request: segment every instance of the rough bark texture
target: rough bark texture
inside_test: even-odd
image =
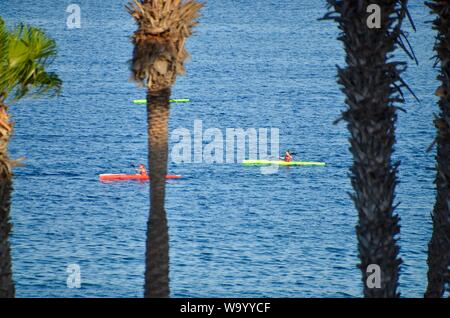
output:
[[[168,297],[170,293],[169,286],[169,238],[166,212],[164,206],[167,169],[168,155],[168,133],[169,103],[171,90],[169,88],[154,92],[149,90],[147,100],[148,131],[150,180],[151,185],[150,190],[151,205],[150,210],[150,215],[147,228],[146,268],[145,279],[145,297],[159,298]]]
[[[443,297],[445,293],[445,287],[450,285],[449,267],[450,263],[450,90],[450,0],[444,1],[436,1],[426,3],[437,17],[433,25],[434,29],[438,31],[437,40],[435,49],[440,66],[440,73],[438,77],[442,84],[435,93],[440,97],[439,104],[440,112],[435,121],[437,132],[436,142],[437,146],[437,174],[435,182],[437,190],[436,202],[432,213],[433,225],[433,230],[432,237],[429,243],[428,256],[428,284],[425,297],[430,298],[434,298]]]
[[[12,277],[12,264],[9,240],[8,240],[12,226],[10,222],[10,202],[12,190],[12,180],[11,163],[8,154],[8,143],[12,132],[12,128],[7,111],[7,107],[0,100],[0,298],[11,297],[15,297],[15,289]]]
[[[350,150],[354,159],[351,171],[351,182],[355,192],[351,196],[358,212],[359,219],[356,229],[361,271],[365,297],[389,298],[400,297],[397,291],[400,263],[397,236],[400,230],[398,217],[394,212],[395,189],[397,182],[397,171],[399,163],[392,163],[393,147],[395,143],[396,102],[403,102],[399,89],[402,84],[400,76],[405,64],[391,61],[389,56],[395,49],[401,33],[401,23],[405,16],[407,1],[374,1],[352,0],[337,1],[329,0],[330,7],[335,9],[324,18],[336,20],[342,32],[338,39],[343,42],[346,54],[346,68],[338,70],[339,82],[346,97],[347,108],[342,117],[346,121],[350,136]],[[367,8],[371,4],[378,4],[381,9],[381,29],[369,29],[367,22],[368,15]],[[381,288],[370,288],[367,281],[371,273],[367,273],[367,267],[372,264],[380,266],[381,274]]]
[[[132,78],[138,83],[144,85],[148,88],[149,159],[151,186],[151,204],[147,240],[145,286],[144,297],[169,297],[169,261],[168,230],[166,214],[164,208],[165,186],[165,177],[167,173],[168,145],[168,127],[170,88],[175,83],[177,75],[184,74],[184,63],[189,55],[185,47],[186,40],[193,34],[193,29],[197,24],[203,4],[193,0],[134,0],[126,6],[127,10],[137,23],[139,28],[134,32],[132,39],[134,46],[133,57],[131,61]]]
[[[133,79],[138,83],[147,85],[153,91],[158,91],[171,86],[175,83],[177,75],[182,75],[185,73],[184,64],[189,55],[185,47],[185,43],[188,37],[192,35],[194,27],[198,24],[199,12],[204,5],[194,0],[135,0],[126,6],[127,10],[140,26],[133,36],[134,48],[131,66]]]

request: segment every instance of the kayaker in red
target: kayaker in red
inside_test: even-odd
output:
[[[290,150],[288,150],[285,152],[284,161],[287,162],[291,162],[293,160],[292,153],[291,155]]]
[[[148,175],[147,173],[147,169],[146,171],[145,165],[141,164],[140,164],[138,169],[138,173],[143,176],[147,176]]]

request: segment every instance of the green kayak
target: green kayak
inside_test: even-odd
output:
[[[190,102],[190,99],[186,99],[185,98],[181,99],[172,99],[171,98],[170,103],[186,103]],[[133,103],[136,104],[147,104],[147,100],[145,99],[136,99],[138,100],[133,100]]]
[[[322,162],[312,162],[294,161],[288,162],[280,160],[245,160],[241,163],[244,165],[270,165],[291,166],[326,166],[326,163]]]

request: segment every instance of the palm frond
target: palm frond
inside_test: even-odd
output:
[[[138,25],[138,29],[133,36],[133,42],[135,46],[131,63],[132,77],[138,84],[145,84],[154,90],[160,90],[171,86],[175,81],[177,75],[184,74],[184,62],[189,56],[185,46],[186,39],[193,34],[193,29],[198,23],[197,21],[200,15],[200,10],[204,5],[194,0],[134,0],[134,2],[128,4],[126,7],[131,16],[135,19]]]
[[[17,100],[27,95],[57,94],[61,91],[62,82],[55,73],[45,71],[56,56],[56,44],[54,40],[46,36],[44,32],[38,28],[21,24],[10,33],[3,26],[2,30],[6,35],[2,42],[5,49],[1,51],[0,66],[2,80],[0,83],[0,93],[3,97],[12,96],[13,100]]]
[[[2,93],[7,85],[6,83],[9,81],[7,77],[7,70],[6,72],[7,66],[8,48],[9,34],[4,21],[0,16],[0,101],[4,99],[5,97]]]

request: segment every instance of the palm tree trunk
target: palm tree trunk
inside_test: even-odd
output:
[[[449,27],[450,23],[450,2],[434,1],[426,3],[438,17],[434,22],[434,27],[438,32],[437,41],[435,47],[438,58],[441,62],[440,74],[438,78],[442,83],[441,87],[437,90],[436,94],[440,97],[439,105],[440,111],[439,117],[436,118],[435,123],[437,130],[436,145],[437,143],[437,173],[435,182],[437,190],[436,201],[432,215],[433,223],[433,233],[428,248],[428,285],[425,293],[425,297],[430,298],[438,298],[443,296],[445,292],[445,284],[450,285],[449,267],[450,265],[450,31]]]
[[[386,298],[398,297],[397,288],[401,261],[396,237],[400,232],[399,218],[394,212],[395,189],[397,182],[398,163],[393,163],[391,159],[395,142],[395,124],[397,119],[395,103],[403,101],[394,85],[400,80],[401,71],[398,66],[403,64],[388,61],[388,56],[395,50],[395,43],[400,33],[400,26],[405,14],[405,10],[400,8],[400,3],[406,6],[406,1],[379,1],[329,0],[329,4],[334,8],[333,17],[329,13],[326,18],[336,20],[342,32],[339,38],[344,44],[347,68],[338,70],[339,81],[346,96],[347,109],[342,116],[346,122],[350,135],[350,150],[353,156],[353,165],[351,169],[351,182],[355,192],[351,196],[358,212],[359,219],[356,229],[360,262],[359,267],[362,273],[363,291],[365,297]],[[372,3],[377,3],[381,9],[381,29],[369,29],[367,25],[367,6]],[[376,288],[367,283],[373,272],[367,272],[369,265],[378,265],[380,270],[380,288]]]
[[[12,128],[7,111],[7,107],[0,100],[0,298],[11,298],[15,296],[15,288],[12,277],[12,263],[9,240],[8,240],[12,226],[10,222],[10,204],[12,189],[12,175],[8,153],[8,143],[12,132]]]
[[[149,221],[147,227],[146,265],[145,280],[145,297],[160,298],[169,297],[170,292],[169,287],[169,238],[166,212],[164,207],[165,197],[165,191],[168,157],[168,124],[170,105],[169,103],[171,92],[170,88],[155,92],[149,91],[147,98],[148,131],[150,180],[150,190],[151,204]]]

